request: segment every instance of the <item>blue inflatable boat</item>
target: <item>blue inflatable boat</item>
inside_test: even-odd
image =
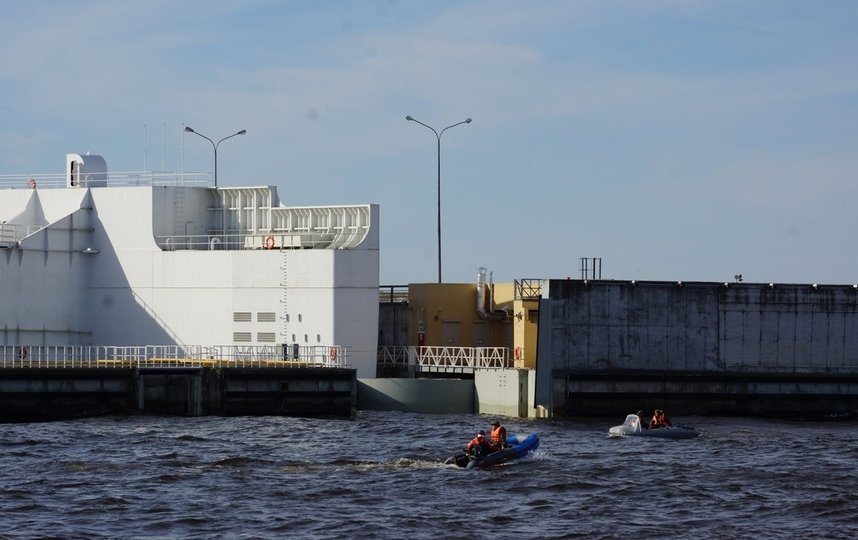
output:
[[[524,457],[538,448],[539,444],[539,439],[536,434],[522,435],[513,434],[507,437],[507,447],[498,451],[469,457],[465,452],[452,456],[444,462],[448,464],[454,464],[460,467],[469,469],[490,467]]]

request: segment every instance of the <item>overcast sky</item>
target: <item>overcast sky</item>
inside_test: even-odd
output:
[[[78,1],[7,2],[0,60],[0,173],[62,173],[66,153],[92,152],[104,156],[111,171],[165,170],[212,171],[212,147],[205,139],[180,133],[186,124],[216,140],[244,128],[248,135],[224,141],[218,148],[219,185],[276,185],[282,202],[290,206],[379,203],[381,210],[381,285],[431,282],[437,280],[437,143],[433,132],[404,118],[408,114],[438,130],[469,117],[474,121],[445,131],[441,139],[443,281],[473,283],[479,267],[487,267],[498,283],[520,278],[577,278],[580,257],[600,257],[605,279],[731,281],[738,272],[749,282],[858,283],[858,2],[654,0],[605,1],[393,0],[293,1],[216,0]]]

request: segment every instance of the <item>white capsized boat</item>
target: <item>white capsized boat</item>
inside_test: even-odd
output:
[[[634,436],[679,439],[685,439],[697,437],[699,433],[696,429],[686,426],[674,426],[648,429],[642,427],[640,418],[635,414],[629,414],[622,425],[611,427],[609,430],[609,436]]]

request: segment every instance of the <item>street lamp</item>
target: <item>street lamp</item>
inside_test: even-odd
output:
[[[441,149],[441,136],[447,130],[453,127],[466,123],[470,123],[473,119],[469,118],[446,127],[439,132],[430,126],[421,122],[408,114],[406,120],[415,122],[429,129],[435,134],[437,141],[437,221],[438,263],[438,283],[442,283],[441,244],[441,169],[440,165]]]
[[[196,131],[189,126],[185,126],[184,131],[190,133],[192,133],[206,139],[212,144],[214,151],[214,186],[216,189],[218,185],[217,178],[217,148],[220,143],[227,139],[240,135],[245,135],[247,131],[243,129],[233,134],[218,140],[216,144],[212,139]]]

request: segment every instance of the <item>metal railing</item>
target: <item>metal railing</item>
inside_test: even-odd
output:
[[[380,303],[404,303],[408,302],[409,296],[409,289],[408,285],[391,285],[387,286],[379,286],[379,299]]]
[[[169,235],[155,236],[156,243],[163,251],[238,250],[269,250],[273,251],[303,249],[331,249],[333,236],[329,234],[309,232],[299,233],[281,234],[273,233],[238,233],[195,235]]]
[[[377,363],[381,366],[405,367],[431,371],[447,369],[457,370],[496,369],[513,367],[513,363],[510,357],[509,347],[444,347],[426,346],[422,347],[408,346],[383,346],[378,349]]]
[[[341,368],[348,367],[348,348],[343,346],[304,346],[296,344],[284,344],[268,346],[238,346],[234,345],[206,346],[153,345],[145,346],[37,346],[17,345],[0,346],[0,368],[97,368],[120,367],[320,367]]]
[[[514,295],[516,300],[538,300],[542,295],[542,291],[543,279],[526,278],[524,279],[514,280]]]
[[[19,241],[42,228],[42,226],[28,225],[23,225],[4,223],[0,223],[0,243],[7,244],[14,244]]]
[[[149,171],[139,172],[120,172],[96,173],[91,176],[98,178],[99,185],[114,186],[209,186],[212,182],[212,174],[201,172]],[[48,188],[52,189],[68,187],[66,174],[44,174],[30,175],[24,174],[0,175],[0,189],[37,189]],[[82,186],[91,185],[85,174],[80,179]],[[94,181],[91,186],[95,187]]]

